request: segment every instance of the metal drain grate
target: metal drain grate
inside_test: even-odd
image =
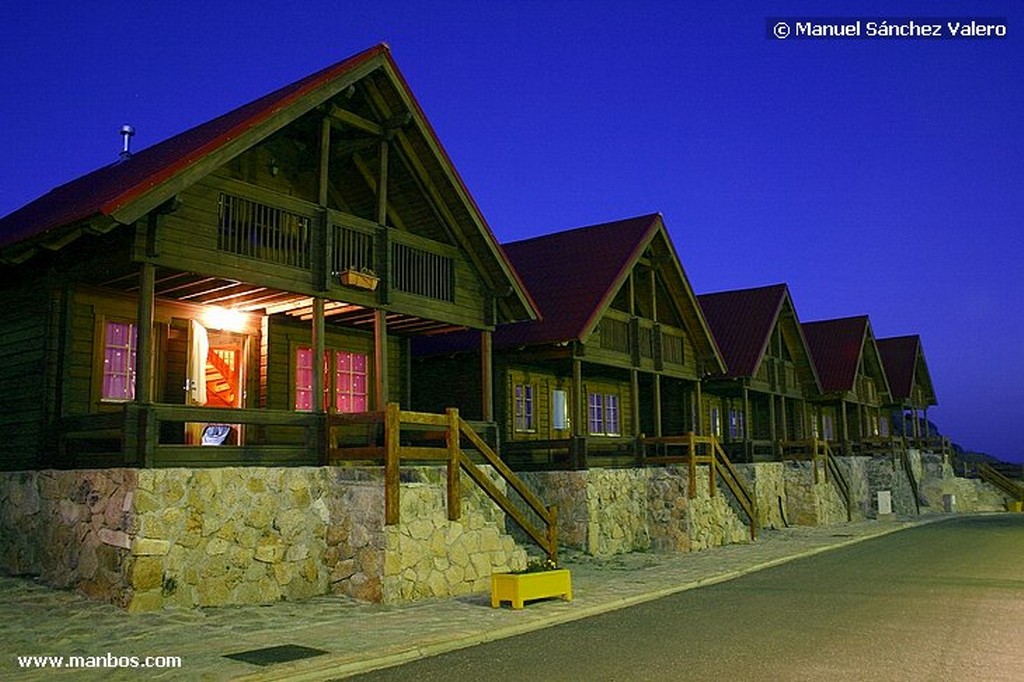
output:
[[[322,655],[329,653],[323,650],[297,645],[288,644],[223,655],[224,657],[255,665],[265,666],[278,663],[289,662]]]

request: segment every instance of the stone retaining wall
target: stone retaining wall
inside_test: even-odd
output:
[[[805,461],[786,461],[784,470],[787,516],[788,522],[794,525],[817,526],[829,526],[847,523],[847,514],[846,505],[838,491],[831,481],[826,481],[826,475],[824,471],[819,470],[818,483],[814,481],[813,463]]]
[[[636,551],[658,550],[686,552],[750,539],[748,527],[733,508],[724,488],[711,497],[707,467],[697,469],[697,498],[688,499],[689,473],[687,467],[670,467],[637,469],[599,469],[524,473],[520,476],[546,503],[558,505],[560,545],[584,551],[594,556],[605,557]]]
[[[463,478],[461,520],[448,521],[443,469],[402,469],[401,524],[385,527],[383,483],[378,468],[252,468],[51,471],[0,474],[0,569],[13,574],[31,574],[56,587],[77,587],[90,596],[136,611],[159,609],[168,605],[187,607],[297,600],[328,593],[346,594],[364,600],[389,602],[486,590],[491,572],[524,568],[526,554],[504,530],[504,518],[484,495]]]
[[[945,463],[943,455],[924,452],[919,457],[922,473],[920,489],[923,504],[921,509],[941,513],[945,511],[945,496],[952,496],[950,500],[956,512],[980,512],[1005,511],[1010,497],[994,486],[978,479],[958,478],[949,464]]]

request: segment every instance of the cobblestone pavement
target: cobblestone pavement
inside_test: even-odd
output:
[[[562,565],[571,569],[575,601],[545,600],[529,604],[524,610],[491,609],[487,593],[387,606],[331,596],[264,606],[224,607],[189,611],[177,610],[131,615],[106,604],[95,603],[74,592],[53,590],[27,579],[0,577],[0,680],[33,680],[71,679],[308,680],[338,679],[353,674],[589,616],[685,590],[730,579],[805,556],[944,518],[938,515],[923,518],[862,522],[830,527],[795,527],[777,531],[762,531],[756,542],[685,554],[637,553],[600,560],[575,553],[562,556]],[[108,656],[117,657],[180,656],[180,669],[21,669],[18,656]],[[328,653],[296,661],[259,665],[224,657],[229,654],[286,645],[315,648]]]

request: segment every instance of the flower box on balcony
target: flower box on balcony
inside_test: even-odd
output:
[[[355,270],[350,270],[341,271],[339,277],[341,284],[371,291],[376,290],[379,280],[379,278],[371,272]]]
[[[491,587],[491,604],[493,608],[498,608],[504,600],[510,602],[513,609],[522,609],[526,601],[546,598],[559,597],[567,602],[572,600],[571,576],[569,569],[556,569],[553,570],[519,573],[502,573],[492,574]]]

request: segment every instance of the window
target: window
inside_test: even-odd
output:
[[[589,393],[588,398],[588,430],[591,435],[620,435],[620,420],[619,399],[617,395],[611,394]]]
[[[831,415],[823,415],[822,418],[823,435],[824,439],[829,441],[833,440],[833,420]]]
[[[137,332],[136,324],[108,321],[105,325],[104,344],[103,377],[101,399],[105,401],[129,401],[135,398],[135,379]]]
[[[552,391],[552,428],[555,430],[567,430],[569,426],[567,393],[566,390],[556,389]]]
[[[363,354],[343,351],[337,351],[335,355],[335,407],[338,412],[346,413],[366,411],[368,406],[367,391],[367,356]]]
[[[719,407],[712,407],[710,411],[711,431],[711,435],[717,437],[721,437],[722,432],[722,428]]]
[[[534,411],[534,390],[532,385],[528,384],[516,384],[514,390],[514,400],[515,430],[518,432],[530,432],[535,430]]]
[[[325,353],[323,406],[327,409],[332,405],[334,410],[341,413],[362,412],[368,410],[368,366],[367,355],[348,351],[330,351]],[[311,411],[313,407],[313,353],[311,348],[301,347],[296,350],[295,395],[295,410],[300,411]]]
[[[605,395],[605,433],[609,435],[620,435],[619,407],[618,395]]]
[[[745,435],[744,430],[744,415],[742,411],[735,409],[730,409],[728,413],[728,434],[730,439],[735,440],[743,439]]]

